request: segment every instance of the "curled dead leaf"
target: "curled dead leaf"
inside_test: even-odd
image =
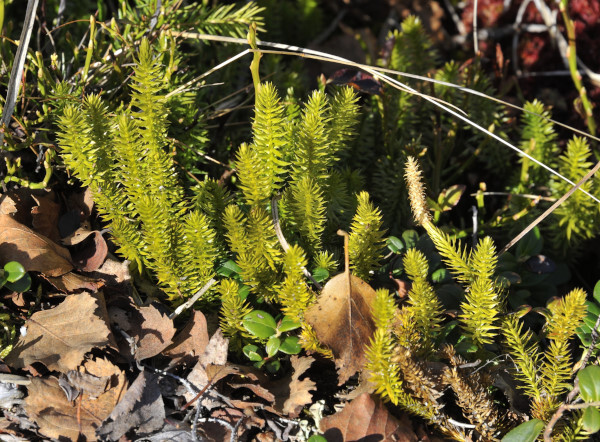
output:
[[[172,358],[170,365],[175,365],[184,360],[189,361],[196,361],[204,351],[209,341],[206,318],[201,311],[193,310],[192,315],[185,326],[174,338],[172,344],[163,351],[163,355]]]
[[[65,274],[55,277],[44,276],[44,278],[56,288],[64,293],[70,293],[81,290],[85,290],[96,293],[104,284],[104,282],[100,280],[92,278],[72,272],[69,272]]]
[[[35,232],[23,224],[16,221],[9,215],[0,215],[0,261],[6,262],[14,260],[20,262],[27,271],[36,271],[52,277],[56,277],[71,271],[73,267],[69,251],[53,242],[48,238]]]
[[[266,408],[279,414],[288,415],[293,418],[298,417],[304,406],[312,402],[312,395],[308,392],[316,390],[316,384],[309,378],[299,379],[313,363],[315,359],[311,357],[299,357],[295,355],[291,357],[293,373],[281,379],[272,382],[267,385],[268,390],[272,392],[275,398],[274,406]]]
[[[92,272],[98,270],[102,265],[108,254],[108,246],[102,235],[99,231],[93,231],[83,227],[79,227],[73,234],[62,240],[63,244],[70,246],[72,260],[79,270],[86,272]]]

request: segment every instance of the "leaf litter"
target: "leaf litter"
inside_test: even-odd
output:
[[[127,262],[120,262],[110,257],[101,233],[81,226],[64,239],[56,236],[59,217],[52,217],[50,223],[32,222],[46,210],[59,210],[47,196],[31,197],[33,203],[29,220],[23,218],[31,227],[16,221],[10,211],[17,204],[3,203],[9,214],[0,215],[0,224],[10,229],[3,236],[5,247],[20,247],[29,251],[28,258],[21,259],[30,271],[36,271],[62,293],[50,299],[61,299],[57,305],[50,305],[31,315],[24,325],[22,333],[6,361],[12,368],[25,370],[32,374],[25,399],[16,399],[41,436],[77,440],[117,440],[133,436],[163,441],[159,435],[176,440],[192,440],[190,422],[196,422],[196,432],[209,440],[223,440],[258,431],[263,440],[287,439],[303,409],[312,403],[318,386],[309,373],[315,357],[291,356],[288,373],[278,379],[270,379],[260,369],[228,362],[229,343],[218,328],[209,339],[209,321],[200,311],[190,310],[186,322],[173,320],[159,303],[139,306],[131,301],[132,280]],[[341,384],[363,368],[362,344],[371,337],[370,306],[374,293],[370,286],[347,271],[331,280],[322,291],[319,302],[307,316],[321,339],[333,351]],[[74,250],[80,244],[91,253],[87,260],[78,258],[59,242]],[[91,213],[84,206],[68,217],[72,220],[83,219]],[[168,361],[165,371],[152,368],[145,361]],[[124,371],[114,364],[128,363],[134,370]],[[334,321],[322,319],[333,312],[338,313]],[[187,369],[188,373],[184,378],[174,374]],[[351,333],[343,333],[348,325],[352,324]],[[15,428],[16,422],[7,422],[8,428]],[[23,298],[21,310],[29,302]]]

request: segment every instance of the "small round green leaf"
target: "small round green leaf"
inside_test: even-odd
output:
[[[534,442],[542,431],[545,426],[544,422],[539,419],[532,419],[521,424],[509,432],[502,438],[501,442]]]
[[[327,442],[327,439],[324,437],[320,435],[313,435],[306,441],[309,442]]]
[[[301,351],[302,347],[299,343],[299,338],[295,336],[288,336],[283,342],[279,348],[279,351],[286,354],[297,354]]]
[[[466,188],[466,185],[453,185],[441,191],[438,197],[438,203],[442,211],[448,211],[457,205]]]
[[[296,329],[300,327],[300,324],[291,318],[287,316],[284,316],[284,317],[279,324],[277,328],[280,332],[284,332]]]
[[[28,291],[31,287],[32,281],[30,275],[26,273],[25,275],[15,282],[7,282],[5,286],[10,290],[21,293]]]
[[[252,344],[249,344],[243,347],[243,353],[252,361],[262,361],[263,357],[259,354],[259,350],[257,346]]]
[[[450,275],[448,271],[444,268],[441,268],[436,270],[432,273],[431,278],[434,283],[441,283],[450,281]]]
[[[473,343],[470,339],[465,337],[466,336],[462,336],[459,340],[459,341],[455,347],[456,351],[460,354],[465,355],[463,354],[475,353],[478,349],[477,345]]]
[[[269,361],[266,366],[267,370],[272,373],[275,373],[280,370],[281,364],[279,360],[271,360],[273,361]]]
[[[312,275],[314,279],[318,282],[322,282],[328,279],[330,275],[328,270],[324,268],[320,267],[319,267],[314,270]]]
[[[407,230],[402,233],[402,240],[407,250],[408,249],[413,248],[416,244],[419,238],[418,234],[416,231],[412,230]]]
[[[279,349],[281,344],[281,340],[275,336],[271,336],[267,342],[266,347],[266,352],[268,357],[272,357],[277,353]]]
[[[253,335],[259,338],[264,339],[276,334],[277,325],[273,317],[269,313],[259,310],[255,310],[243,317],[242,326]]]
[[[600,401],[600,367],[592,365],[585,368],[579,372],[577,376],[579,381],[580,394],[584,401],[589,402],[593,402]]]
[[[597,407],[591,407],[586,408],[583,414],[582,419],[583,428],[589,433],[592,434],[598,432],[600,429],[600,412]]]
[[[404,245],[402,241],[398,238],[394,236],[387,237],[386,244],[388,248],[388,249],[394,253],[399,253],[404,249]]]
[[[12,261],[5,264],[4,269],[6,273],[7,281],[12,283],[17,281],[24,276],[26,272],[24,267],[19,263],[15,261]]]

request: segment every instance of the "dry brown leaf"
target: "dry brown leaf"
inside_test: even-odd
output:
[[[338,371],[339,385],[347,381],[353,374],[362,369],[366,361],[365,350],[375,330],[375,325],[372,318],[371,307],[376,295],[372,287],[360,278],[350,274],[347,253],[347,235],[345,239],[346,261],[346,271],[332,278],[324,287],[316,303],[305,312],[305,319],[313,328],[319,341],[331,349],[334,356]]]
[[[58,227],[58,221],[60,213],[60,205],[53,201],[50,196],[38,196],[32,195],[32,197],[37,204],[31,210],[32,220],[32,224],[31,224],[36,232],[47,237],[53,241],[58,243],[60,240],[60,235]]]
[[[17,197],[11,192],[4,194],[0,195],[0,215],[12,215],[16,213],[18,209],[17,208]]]
[[[67,199],[67,204],[69,208],[74,209],[78,209],[81,220],[86,219],[90,217],[93,209],[94,204],[91,190],[87,187],[83,192],[77,193],[70,193]]]
[[[16,189],[11,190],[7,193],[0,195],[0,214],[10,215],[18,222],[30,226],[32,222],[31,210],[34,206],[36,204],[32,196],[35,195],[42,197],[51,193],[44,190],[34,190],[27,188]]]
[[[85,272],[92,272],[97,270],[101,267],[107,256],[108,252],[108,246],[102,234],[98,231],[91,231],[89,235],[75,247],[71,251],[73,261],[77,268]]]
[[[52,277],[44,276],[44,278],[56,288],[65,293],[71,293],[80,290],[87,290],[93,292],[97,292],[104,285],[103,281],[85,276],[73,272],[69,272],[65,274],[57,277]]]
[[[297,417],[304,406],[312,402],[312,395],[308,392],[316,389],[316,385],[311,379],[307,378],[300,381],[299,378],[310,366],[314,362],[314,358],[310,357],[299,357],[294,355],[291,358],[292,367],[294,371],[291,375],[271,383],[267,387],[275,396],[275,403],[272,408],[274,412],[288,415],[293,418]]]
[[[106,282],[106,286],[116,286],[131,281],[131,276],[129,270],[129,266],[130,262],[128,261],[121,262],[109,257],[104,262],[100,268],[93,272],[91,276],[101,279]]]
[[[203,389],[210,382],[214,382],[214,379],[221,370],[226,370],[225,365],[227,361],[228,347],[228,340],[223,335],[221,329],[217,329],[211,338],[203,353],[200,357],[198,362],[194,367],[188,376],[187,380],[195,386],[199,390]],[[184,395],[187,401],[192,400],[195,395],[187,392]],[[203,405],[208,407],[210,403],[206,398],[202,402]]]
[[[418,438],[410,426],[403,424],[390,414],[384,404],[378,398],[374,399],[368,394],[364,393],[345,406],[343,410],[333,415],[323,418],[320,423],[320,428],[328,442],[356,440],[373,440],[409,442],[418,442]]]
[[[40,433],[48,437],[57,439],[62,437],[72,440],[77,440],[81,433],[88,440],[96,440],[95,431],[104,419],[108,417],[123,395],[126,388],[126,379],[124,373],[105,359],[101,359],[93,361],[88,361],[85,365],[87,371],[95,376],[104,377],[109,377],[110,381],[108,390],[100,395],[95,399],[84,393],[80,398],[72,402],[67,399],[56,378],[33,378],[31,383],[28,387],[28,396],[25,401],[25,407],[29,417],[36,422],[40,428]],[[80,417],[79,423],[77,416],[79,411]]]
[[[49,369],[65,373],[78,367],[86,353],[93,348],[102,347],[112,344],[112,336],[107,323],[107,316],[103,298],[100,296],[83,293],[68,296],[61,304],[52,309],[34,313],[25,324],[27,332],[25,336],[21,336],[12,351],[6,359],[7,363],[15,368],[23,368],[35,362],[41,362]]]
[[[141,307],[139,311],[143,318],[141,323],[134,324],[132,335],[136,340],[137,348],[135,358],[139,361],[155,356],[161,352],[172,343],[172,339],[175,333],[175,328],[172,321],[166,314],[162,313],[155,307],[151,305],[146,307]]]
[[[66,375],[61,374],[59,378],[59,385],[64,388],[63,383],[68,383],[71,388],[79,393],[87,393],[91,398],[96,398],[106,391],[110,378],[107,376],[102,376],[100,377],[83,372],[74,370],[70,370]]]
[[[118,440],[131,429],[136,428],[136,436],[140,437],[154,432],[162,428],[165,422],[165,408],[158,384],[158,375],[144,370],[138,376],[121,400],[102,424],[96,433],[104,440]]]
[[[27,271],[35,271],[43,273],[46,275],[55,277],[66,273],[73,269],[70,254],[68,250],[56,244],[46,237],[35,232],[24,225],[16,221],[10,215],[0,215],[0,260],[5,262],[14,260],[21,263]]]
[[[170,365],[175,365],[183,360],[194,361],[198,359],[200,355],[204,352],[209,341],[206,318],[200,311],[194,310],[189,320],[183,329],[177,335],[173,340],[173,343],[163,351],[163,355],[173,358]]]
[[[96,232],[84,227],[80,227],[69,235],[61,240],[62,244],[66,246],[70,246],[77,245],[81,243],[86,240],[90,236]]]

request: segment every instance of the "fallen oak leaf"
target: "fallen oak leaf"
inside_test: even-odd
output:
[[[96,440],[95,432],[105,418],[109,416],[123,395],[126,389],[126,377],[122,371],[105,359],[99,359],[86,362],[84,366],[87,372],[96,377],[109,377],[109,386],[107,390],[95,398],[84,392],[80,398],[74,402],[69,401],[56,378],[33,378],[31,383],[28,387],[28,396],[25,400],[25,406],[28,416],[38,424],[41,434],[55,439],[64,438],[77,441],[81,434],[88,440]]]
[[[324,287],[316,303],[307,309],[305,316],[306,321],[311,325],[319,341],[327,346],[332,351],[338,371],[339,385],[347,381],[353,374],[362,369],[366,361],[365,350],[374,332],[375,328],[371,312],[371,306],[374,301],[376,294],[372,287],[361,279],[351,274],[349,268],[348,241],[348,233],[339,230],[337,234],[344,235],[345,261],[345,271],[331,279]]]
[[[134,324],[132,329],[131,334],[136,340],[137,349],[135,355],[136,360],[140,361],[155,356],[172,344],[172,339],[175,334],[175,328],[172,321],[167,314],[161,313],[154,305],[139,308],[139,312],[143,318],[141,322]]]
[[[273,407],[267,407],[267,410],[280,414],[288,415],[293,418],[298,417],[303,407],[312,402],[312,395],[308,392],[316,389],[316,384],[311,379],[307,378],[300,380],[299,379],[315,360],[313,357],[300,357],[293,355],[291,359],[293,374],[289,375],[282,379],[272,382],[265,387],[274,394],[275,400]]]
[[[382,401],[366,393],[364,393],[345,406],[343,410],[333,415],[323,418],[320,422],[320,428],[328,442],[333,442],[353,440],[392,440],[402,442],[415,442],[419,440],[412,428],[401,423],[389,413]]]
[[[106,391],[110,377],[104,376],[99,377],[91,374],[75,370],[69,370],[66,375],[61,373],[59,377],[59,384],[66,394],[68,399],[72,401],[81,393],[85,392],[92,398],[96,398]]]
[[[18,222],[8,215],[0,215],[0,261],[6,262],[14,260],[22,264],[26,271],[36,271],[52,277],[60,276],[72,270],[73,266],[70,254],[68,250],[58,245],[46,237],[33,231],[23,224]]]
[[[65,373],[78,367],[87,352],[94,348],[104,347],[113,344],[111,332],[108,326],[106,308],[101,294],[91,295],[86,293],[67,296],[63,302],[53,309],[36,312],[25,322],[27,333],[22,335],[5,361],[14,368],[23,368],[35,362],[42,362],[49,370],[58,371]]]
[[[194,367],[188,376],[187,381],[194,385],[201,393],[209,387],[212,383],[216,382],[217,377],[222,370],[229,370],[226,366],[229,342],[223,335],[219,327],[210,339],[208,344]],[[199,398],[201,394],[193,394],[187,391],[183,394],[187,402],[186,407]],[[211,409],[213,404],[211,400],[207,398],[202,398],[201,405]]]
[[[193,361],[198,360],[199,356],[203,353],[207,346],[209,341],[206,318],[201,311],[193,310],[192,315],[182,330],[174,338],[172,344],[167,347],[162,353],[163,355],[171,358],[170,366],[176,365],[182,361]]]

